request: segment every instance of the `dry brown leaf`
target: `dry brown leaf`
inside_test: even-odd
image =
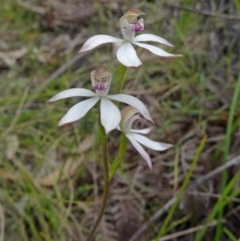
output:
[[[5,143],[6,141],[6,146],[5,153],[7,158],[11,160],[13,159],[19,147],[19,140],[17,135],[8,135],[6,138]]]
[[[78,169],[82,163],[84,159],[84,155],[81,155],[78,160],[73,160],[72,158],[68,159],[66,163],[63,168],[60,168],[55,170],[51,173],[39,180],[39,184],[46,187],[50,187],[54,185],[59,179],[59,181],[63,181],[65,180],[74,174]]]
[[[12,181],[17,179],[20,177],[14,173],[10,172],[5,169],[0,169],[0,175],[2,179],[3,177],[3,179]]]
[[[16,50],[11,51],[6,53],[0,51],[0,58],[5,64],[5,65],[9,66],[13,66],[15,65],[17,60],[23,57],[27,52],[27,48],[23,47],[23,48]]]
[[[42,186],[47,187],[51,187],[58,181],[63,181],[74,175],[76,171],[77,171],[84,160],[84,158],[85,158],[83,154],[81,154],[78,159],[79,160],[75,160],[71,158],[68,159],[65,164],[63,168],[61,167],[57,169],[56,169],[52,172],[44,177],[40,179],[39,179],[38,183]],[[92,147],[94,143],[94,137],[92,134],[92,136],[85,138],[79,147],[80,152],[82,152],[86,151]]]

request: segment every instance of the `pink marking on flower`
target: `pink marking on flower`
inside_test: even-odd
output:
[[[97,84],[94,86],[93,87],[94,90],[106,91],[107,87],[105,84],[101,83],[100,83],[98,84]]]
[[[141,122],[141,118],[140,117],[134,121],[138,122],[136,123],[140,123]]]
[[[132,31],[139,32],[139,31],[143,31],[144,29],[144,25],[139,24],[141,23],[137,23],[135,24],[131,24],[132,28]]]

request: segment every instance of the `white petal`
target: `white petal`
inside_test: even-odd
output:
[[[93,92],[87,89],[79,88],[72,88],[74,89],[69,89],[61,92],[56,95],[47,101],[48,102],[52,102],[62,99],[72,97],[93,97],[97,95]]]
[[[147,147],[153,150],[162,151],[166,150],[167,149],[168,149],[173,146],[172,144],[157,142],[153,141],[146,137],[135,133],[131,133],[132,137],[137,141]]]
[[[158,42],[158,43],[166,45],[170,47],[174,47],[173,45],[163,38],[160,37],[156,35],[150,34],[142,34],[137,36],[133,39],[134,43],[136,40],[136,42],[141,41],[149,41]]]
[[[152,164],[151,160],[149,156],[145,150],[143,148],[135,139],[132,135],[132,133],[128,133],[127,135],[126,133],[126,136],[130,141],[132,144],[140,154],[145,160],[147,163],[150,169],[152,169]]]
[[[58,125],[61,126],[65,125],[70,124],[82,118],[97,102],[100,98],[98,97],[94,97],[90,99],[88,99],[79,103],[75,105],[71,108],[70,109],[64,117],[59,121]]]
[[[123,42],[124,40],[116,38],[111,36],[105,35],[95,35],[87,40],[83,45],[79,52],[85,52],[90,50],[102,44],[106,43],[110,43]]]
[[[116,95],[108,95],[107,97],[110,99],[119,101],[127,104],[133,107],[139,111],[145,118],[154,124],[154,122],[148,110],[144,104],[140,100],[135,97],[129,95],[123,94],[118,94]]]
[[[132,134],[133,133],[144,134],[148,134],[151,130],[153,128],[147,128],[139,130],[137,129],[131,129]]]
[[[154,54],[164,58],[169,58],[169,59],[181,57],[183,56],[179,54],[174,55],[174,54],[167,53],[167,52],[155,46],[147,44],[140,43],[136,42],[131,42],[134,44],[141,47],[146,49],[153,53]]]
[[[102,98],[101,101],[100,109],[101,113],[101,122],[105,129],[106,133],[108,133],[112,130],[116,128],[119,124],[121,119],[121,115],[119,110],[111,101],[106,98]]]
[[[123,37],[126,40],[131,41],[133,40],[135,35],[135,31],[132,30],[132,26],[130,24],[127,20],[126,18],[124,19],[122,20],[124,21],[120,21],[120,26]]]
[[[117,53],[117,57],[120,63],[127,67],[139,67],[142,63],[140,59],[138,57],[135,50],[131,44],[132,43],[126,42],[118,49]]]

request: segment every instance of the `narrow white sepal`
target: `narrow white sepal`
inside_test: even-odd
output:
[[[174,47],[173,45],[163,38],[160,37],[156,35],[150,34],[141,34],[137,36],[133,39],[133,42],[144,41],[149,41],[158,42],[158,43],[166,45],[170,47]]]
[[[170,59],[175,58],[182,57],[182,55],[176,54],[177,55],[168,53],[160,48],[157,47],[152,45],[135,42],[131,42],[134,44],[140,47],[144,48],[148,50],[154,54],[161,57],[165,58],[169,58]]]
[[[139,130],[137,129],[131,129],[131,132],[134,133],[142,134],[146,134],[150,133],[150,132],[152,128],[146,128],[144,129]]]
[[[46,102],[52,102],[62,99],[72,97],[93,97],[97,95],[93,92],[87,89],[81,88],[71,88],[73,89],[68,89],[61,92],[54,96]]]
[[[119,110],[111,101],[106,98],[102,98],[101,101],[100,107],[101,117],[101,122],[103,126],[105,129],[106,133],[108,133],[112,130],[116,128],[119,124],[121,119],[121,114]]]
[[[117,54],[117,58],[121,64],[122,63],[124,66],[129,67],[139,67],[142,63],[140,59],[138,57],[135,50],[132,45],[132,44],[128,42],[124,42],[121,47],[118,49]]]
[[[123,94],[119,94],[115,95],[108,95],[107,97],[110,99],[125,103],[133,107],[137,110],[148,120],[154,124],[155,124],[148,110],[144,104],[140,100],[135,97],[129,95]]]
[[[85,52],[93,49],[94,48],[99,46],[100,45],[107,43],[112,43],[121,42],[125,41],[123,39],[119,39],[108,35],[95,35],[87,40],[83,45],[79,52]]]
[[[150,139],[144,136],[140,135],[136,133],[132,133],[131,136],[137,141],[143,145],[153,150],[159,151],[163,151],[167,149],[168,149],[173,146],[172,144],[157,142],[153,141]]]
[[[96,104],[100,98],[98,97],[93,97],[93,98],[85,100],[75,105],[71,108],[69,110],[65,116],[59,121],[58,126],[62,126],[65,125],[70,124],[80,119]]]
[[[152,168],[152,163],[150,158],[146,151],[145,151],[141,145],[137,142],[133,136],[133,134],[131,133],[127,133],[126,136],[130,141],[132,144],[136,149],[139,153],[144,159],[147,163],[147,165],[148,165],[151,170]]]

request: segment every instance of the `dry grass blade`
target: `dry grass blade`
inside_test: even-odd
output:
[[[200,10],[188,7],[182,6],[179,5],[166,3],[165,5],[169,7],[170,7],[182,10],[191,12],[202,15],[206,16],[211,17],[219,18],[227,20],[240,21],[240,18],[236,16],[227,14],[223,14],[211,12],[203,10]]]
[[[51,173],[44,177],[38,180],[38,182],[41,186],[50,187],[54,185],[57,181],[63,181],[74,175],[76,171],[77,171],[83,162],[85,158],[86,157],[82,154],[81,153],[77,160],[70,158],[67,160],[63,168],[59,168],[55,170]],[[80,146],[80,152],[84,152],[88,150],[93,146],[94,142],[94,136],[89,136],[91,137],[88,137],[84,140],[83,141]]]
[[[74,175],[74,174],[79,168],[83,162],[85,158],[84,155],[82,155],[76,160],[74,160],[71,158],[67,160],[63,168],[60,168],[55,170],[51,173],[44,177],[37,181],[42,186],[48,187],[52,187],[57,181],[63,181],[69,178]]]
[[[182,236],[190,234],[198,231],[204,228],[204,225],[200,225],[196,227],[194,227],[189,229],[174,233],[170,235],[167,235],[159,239],[159,241],[163,241],[172,240]],[[218,225],[218,221],[216,220],[214,220],[206,226],[211,227]],[[223,220],[222,223],[226,223],[226,220]]]

